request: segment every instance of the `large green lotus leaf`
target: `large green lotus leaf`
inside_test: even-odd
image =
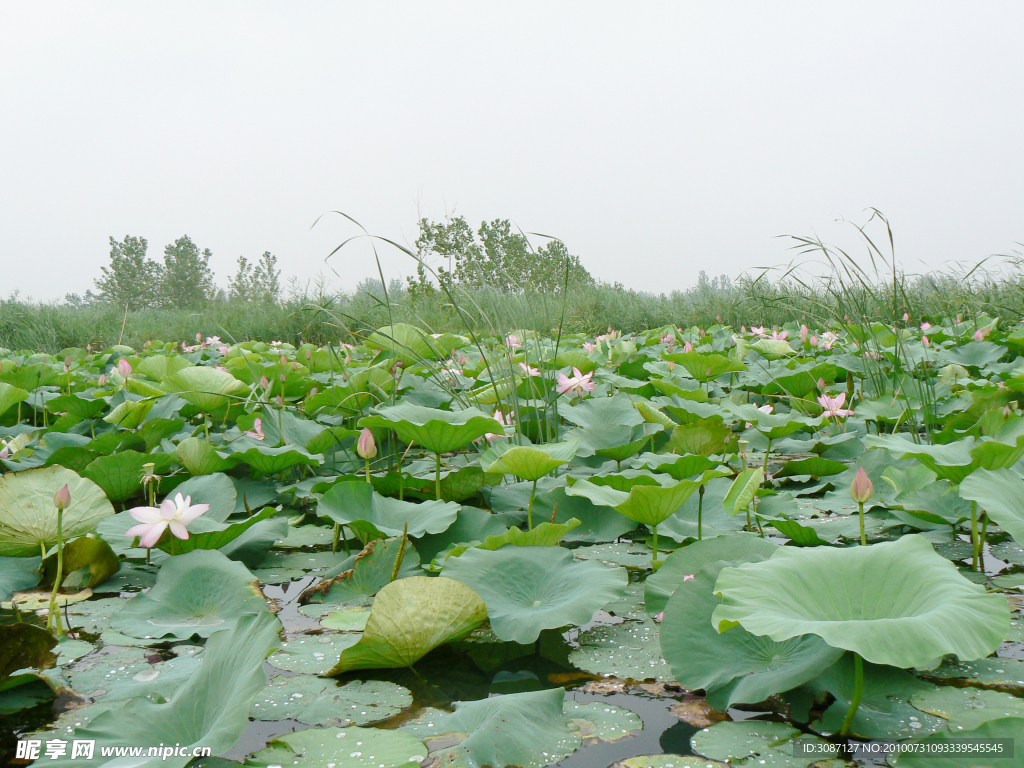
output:
[[[275,474],[300,465],[317,466],[323,462],[323,456],[318,454],[311,454],[304,449],[286,446],[276,447],[259,445],[250,447],[245,450],[236,450],[231,455],[232,459],[238,460],[250,466],[255,477],[264,477]]]
[[[28,391],[4,382],[0,382],[0,417],[9,409],[18,403],[27,400],[31,394]]]
[[[688,454],[679,455],[675,454],[658,454],[647,452],[632,460],[632,467],[639,469],[645,468],[657,473],[667,474],[677,480],[689,478],[719,466],[719,462],[713,460],[704,455]]]
[[[420,559],[416,550],[409,541],[402,547],[402,537],[398,536],[390,539],[377,539],[369,542],[361,552],[349,558],[327,572],[322,580],[305,590],[299,597],[299,603],[339,603],[361,596],[372,596],[392,581],[395,563],[401,552],[402,558],[396,578],[407,578],[419,574]]]
[[[422,363],[426,360],[437,359],[444,353],[432,343],[433,339],[424,331],[412,325],[404,323],[399,323],[394,325],[381,327],[369,336],[365,342],[368,347],[377,347],[391,352],[393,356],[407,365]]]
[[[152,652],[141,648],[126,648],[115,653],[94,654],[78,662],[68,674],[69,687],[81,696],[99,700],[103,703],[122,702],[141,696],[156,694],[168,699],[175,691],[198,671],[202,661],[202,650],[196,646],[177,646],[176,651],[179,655],[154,663]]]
[[[328,674],[335,675],[354,669],[409,667],[437,646],[464,638],[486,619],[486,608],[479,596],[461,582],[441,577],[412,577],[391,582],[377,593],[365,630],[358,643],[342,652],[340,659]]]
[[[578,448],[578,441],[572,440],[561,443],[552,443],[534,446],[498,444],[486,450],[480,457],[481,466],[485,473],[510,474],[527,481],[535,481],[572,460]]]
[[[780,439],[799,431],[815,432],[820,429],[825,417],[812,418],[793,412],[781,414],[766,413],[751,404],[745,403],[737,404],[727,400],[722,403],[729,412],[739,420],[746,422],[753,423],[758,431],[773,440]]]
[[[243,396],[249,392],[248,387],[229,373],[207,366],[192,366],[173,373],[163,380],[162,387],[167,392],[177,394],[202,412],[209,413],[227,405],[231,397]]]
[[[752,342],[749,346],[763,357],[769,360],[774,360],[794,354],[795,350],[791,346],[788,341],[781,339],[773,339],[763,338]]]
[[[741,362],[719,354],[708,354],[692,351],[662,355],[664,359],[681,365],[693,378],[702,383],[706,383],[725,373],[745,371],[747,367]]]
[[[720,632],[738,623],[755,635],[766,635],[779,642],[802,635],[816,634],[834,647],[855,651],[868,661],[900,667],[927,667],[950,652],[965,660],[983,658],[998,648],[1009,627],[1010,615],[1005,599],[963,578],[950,562],[935,553],[927,539],[919,535],[906,535],[897,541],[842,549],[828,547],[798,548],[780,547],[769,560],[723,569],[714,589],[725,601],[714,610],[713,621]]]
[[[360,634],[355,632],[327,633],[315,635],[304,635],[290,636],[280,649],[269,656],[268,662],[279,669],[306,674],[322,675],[332,668],[335,659],[345,650],[356,644],[360,638]]]
[[[608,446],[593,445],[593,453],[599,456],[619,462],[624,461],[640,452],[646,446],[650,446],[652,436],[664,430],[662,425],[654,423],[645,423],[630,429],[624,440],[615,440],[616,444]]]
[[[408,690],[394,683],[374,680],[364,681],[351,681],[341,685],[334,680],[321,677],[301,675],[274,677],[255,699],[249,715],[258,720],[294,720],[312,725],[324,725],[335,723],[342,725],[362,725],[387,719],[412,706],[412,696]]]
[[[393,429],[402,441],[415,443],[434,453],[440,454],[454,451],[489,433],[504,435],[504,426],[483,412],[472,408],[453,412],[409,404],[397,405],[374,410],[372,414],[359,420],[358,426]]]
[[[219,630],[232,628],[244,614],[267,609],[267,605],[256,580],[248,569],[215,550],[195,550],[189,553],[170,558],[163,564],[154,587],[147,593],[131,598],[111,620],[111,628],[126,635],[142,638],[159,638],[169,636],[186,639],[194,635],[206,637]]]
[[[891,503],[891,507],[899,507],[918,518],[942,527],[957,524],[970,518],[970,504],[948,480],[932,480],[924,488],[901,493]],[[932,472],[921,466],[930,475],[934,476]],[[973,475],[967,478],[968,482]]]
[[[115,514],[113,508],[100,487],[95,483],[63,467],[55,466],[8,473],[0,477],[0,556],[23,557],[38,555],[57,543],[57,511],[53,503],[54,494],[67,483],[71,496],[71,504],[63,513],[63,538],[67,540],[91,532],[102,518]]]
[[[585,496],[595,504],[613,507],[619,513],[632,520],[652,526],[659,524],[675,513],[706,480],[681,480],[670,486],[638,484],[633,486],[627,494],[607,486],[597,485],[583,478],[566,489],[566,493],[571,496]]]
[[[764,467],[758,467],[745,470],[736,476],[723,502],[723,508],[727,514],[736,515],[747,509],[764,482]]]
[[[533,509],[535,519],[551,520],[553,514],[555,524],[565,523],[574,518],[582,521],[580,525],[567,532],[560,540],[570,542],[600,543],[613,541],[636,528],[636,523],[609,507],[594,505],[588,498],[581,496],[568,496],[564,485],[541,495],[539,491]]]
[[[685,454],[691,454],[707,456],[724,452],[726,445],[733,434],[731,429],[726,425],[709,421],[699,421],[692,423],[679,425],[673,428],[668,442],[664,448],[670,451]]]
[[[416,548],[425,562],[430,562],[440,553],[456,544],[466,544],[476,541],[482,541],[491,536],[501,536],[509,529],[497,517],[488,511],[472,507],[464,506],[459,509],[455,522],[442,533],[422,536],[416,542]]]
[[[443,747],[433,754],[442,758],[442,764],[454,768],[505,768],[510,765],[525,768],[540,768],[559,761],[579,748],[582,742],[579,733],[570,730],[570,721],[563,710],[564,688],[551,689],[491,697],[476,701],[454,703],[455,711],[450,714],[428,713],[429,723],[420,718],[403,726],[402,730],[423,739],[451,734],[452,740],[468,733],[456,746]]]
[[[1024,743],[1024,717],[1009,717],[987,721],[977,728],[969,731],[939,732],[914,741],[928,746],[918,754],[908,751],[898,753],[889,763],[895,768],[934,768],[936,751],[942,751],[941,768],[1010,768],[1019,764],[1020,744]],[[977,740],[1010,739],[1010,743],[1003,742],[1003,753],[987,755],[977,752]],[[1014,749],[1012,757],[1009,751],[1011,745]]]
[[[125,400],[102,419],[108,423],[126,429],[135,429],[142,423],[156,402],[151,399],[137,401]]]
[[[808,475],[817,478],[837,474],[846,470],[847,466],[841,462],[814,456],[806,458],[787,461],[780,471],[773,473],[774,478]]]
[[[987,439],[983,438],[977,442],[971,450],[971,454],[976,464],[982,468],[992,470],[1012,467],[1024,454],[1024,435],[1013,436],[1013,443],[1007,443],[997,439]]]
[[[427,757],[427,749],[419,740],[401,731],[349,726],[344,728],[312,728],[284,734],[270,741],[265,749],[259,751],[244,763],[245,768],[273,768],[286,765],[295,768],[322,768],[331,764],[344,768],[415,768]]]
[[[80,537],[65,544],[63,554],[62,588],[76,591],[93,587],[103,582],[120,570],[121,564],[117,556],[102,538]],[[51,586],[56,578],[57,562],[57,554],[53,553],[43,563],[44,581]]]
[[[41,575],[39,571],[41,557],[37,555],[33,557],[0,557],[0,602],[8,601],[11,597],[12,593],[33,588],[40,582]]]
[[[441,533],[454,523],[460,510],[457,503],[433,500],[414,503],[383,496],[375,492],[371,484],[360,481],[344,481],[334,485],[318,502],[316,510],[318,515],[328,517],[340,524],[348,524],[356,520],[368,522],[383,534],[390,536],[401,535],[404,530],[412,537]]]
[[[943,362],[970,367],[983,368],[998,361],[1007,351],[1006,347],[987,341],[979,341],[975,340],[962,345],[940,350],[937,355]]]
[[[34,625],[20,622],[15,624],[0,625],[0,690],[4,689],[4,683],[8,681],[12,673],[18,670],[30,668],[41,670],[51,668],[57,663],[57,655],[51,651],[57,644],[57,640],[49,631]]]
[[[592,398],[584,400],[575,406],[559,406],[559,415],[582,430],[598,429],[609,424],[615,424],[627,427],[637,426],[643,422],[643,418],[634,405],[631,398],[623,394],[610,397]]]
[[[455,546],[447,553],[446,558],[457,557],[472,548],[476,548],[493,551],[509,545],[520,547],[540,546],[553,547],[568,533],[581,525],[581,521],[575,518],[571,518],[564,523],[554,523],[546,522],[536,525],[531,531],[524,531],[516,527],[510,528],[503,534],[494,536],[489,536],[482,542],[474,542]]]
[[[962,481],[959,487],[959,495],[965,499],[975,501],[984,509],[988,516],[1019,543],[1024,543],[1024,479],[1010,469],[987,470],[978,469]]]
[[[183,357],[175,355],[167,355],[159,354],[142,359],[136,367],[137,371],[155,381],[159,381],[193,365],[190,361]]]
[[[826,755],[835,754],[834,748],[830,751],[812,751],[804,755],[799,744],[804,743],[826,748],[832,746],[816,736],[802,734],[799,730],[785,723],[751,719],[749,720],[720,722],[698,731],[689,740],[694,753],[716,760],[725,761],[728,765],[763,766],[770,768],[810,768],[813,764],[817,768],[838,768],[846,764],[839,761],[833,762],[820,759]]]
[[[607,567],[593,561],[576,561],[564,547],[505,547],[494,550],[470,549],[458,557],[447,560],[442,575],[465,583],[484,600],[493,631],[502,640],[527,644],[535,641],[542,630],[572,625],[577,626],[590,622],[596,611],[623,595],[628,579],[625,569]]]
[[[221,547],[220,551],[233,560],[239,561],[250,568],[256,568],[266,556],[268,550],[277,543],[286,538],[289,531],[288,521],[285,517],[276,515],[256,523],[245,530],[240,535]]]
[[[143,757],[129,760],[101,756],[101,748],[109,746],[138,746],[144,744],[173,744],[209,747],[216,756],[231,749],[249,725],[248,714],[252,701],[266,683],[263,661],[270,651],[279,645],[280,622],[266,610],[241,616],[232,629],[213,633],[207,642],[204,659],[195,673],[162,704],[145,697],[134,698],[120,708],[102,713],[93,719],[87,727],[74,729],[73,739],[95,739],[97,743],[92,760],[66,758],[60,761],[77,766],[120,768],[130,764],[134,768],[183,768],[191,759],[191,749],[181,757]]]
[[[118,503],[126,501],[142,489],[141,481],[143,465],[156,459],[162,463],[168,458],[164,453],[155,457],[132,450],[128,450],[105,456],[100,456],[94,460],[83,470],[82,475],[93,481],[103,489],[110,501]]]
[[[659,627],[650,617],[642,616],[637,619],[628,619],[617,625],[599,625],[580,632],[578,639],[579,647],[570,652],[569,661],[574,667],[593,674],[639,681],[648,680],[668,681],[673,679],[672,671],[661,655],[658,639]]]
[[[866,435],[863,440],[866,448],[883,448],[889,451],[895,459],[915,458],[934,472],[940,478],[949,480],[954,483],[959,483],[979,465],[970,452],[975,444],[975,438],[969,435],[955,442],[941,445],[916,444],[899,435]]]
[[[265,507],[261,511],[242,521],[233,523],[219,523],[214,520],[204,520],[202,516],[190,523],[190,536],[183,540],[174,536],[170,530],[165,530],[156,546],[161,550],[171,555],[181,555],[196,550],[220,550],[236,540],[255,526],[277,514],[280,510],[270,507]],[[243,560],[241,556],[231,556],[232,560]]]
[[[47,402],[48,409],[54,412],[64,412],[80,421],[92,419],[107,408],[108,404],[105,399],[89,397],[81,393],[71,393],[73,394],[60,396]],[[0,389],[4,386],[0,383]]]
[[[943,686],[912,695],[911,704],[921,711],[947,720],[950,730],[956,731],[973,729],[990,720],[1012,717],[1024,718],[1024,698],[1001,692],[971,688],[960,688],[952,686]]]
[[[223,523],[236,510],[237,490],[235,485],[230,477],[222,472],[190,478],[176,487],[174,493],[181,493],[183,497],[190,496],[193,504],[208,504],[209,508],[201,517]],[[262,505],[250,503],[250,507],[255,509]]]
[[[222,457],[211,444],[201,438],[191,437],[180,442],[175,451],[175,455],[178,460],[188,471],[192,476],[201,476],[225,471],[238,463],[238,458],[233,454],[228,458]]]
[[[648,577],[644,583],[644,599],[647,612],[654,615],[664,610],[672,594],[683,582],[686,576],[695,575],[706,566],[721,560],[750,562],[769,558],[775,551],[778,545],[752,533],[737,533],[704,540],[696,541],[669,554],[665,559],[657,572]]]
[[[713,593],[717,567],[709,566],[708,570],[698,572],[694,578],[678,585],[665,610],[660,632],[662,652],[680,683],[689,690],[706,689],[709,704],[715,709],[722,711],[737,703],[756,703],[805,683],[838,660],[843,651],[831,647],[815,635],[805,635],[778,642],[763,636],[755,636],[738,626],[721,633],[716,632],[711,620],[714,609],[722,603]],[[720,542],[729,536],[708,543]]]

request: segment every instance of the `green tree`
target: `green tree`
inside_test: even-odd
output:
[[[186,234],[165,248],[163,274],[161,284],[161,301],[166,306],[191,309],[200,309],[209,303],[217,293],[209,263],[212,253],[208,248],[201,251]]]
[[[265,251],[255,264],[250,264],[247,258],[240,255],[237,262],[238,268],[235,276],[229,280],[228,295],[230,299],[267,304],[279,303],[281,296],[280,271],[277,267],[277,257]]]
[[[424,264],[439,257],[446,263],[438,266],[435,272],[444,287],[460,286],[474,288],[489,287],[505,293],[523,293],[527,292],[558,293],[563,289],[568,268],[570,285],[593,285],[594,279],[582,265],[578,256],[571,255],[562,241],[553,240],[535,251],[522,233],[513,232],[510,220],[483,222],[475,234],[463,216],[436,222],[423,218],[419,223],[419,236],[415,243],[420,260],[416,277],[408,279],[410,291],[416,294],[428,293],[433,289]]]
[[[160,265],[146,258],[148,244],[146,238],[126,236],[121,243],[110,237],[110,265],[101,268],[102,276],[94,281],[99,293],[99,299],[123,307],[127,305],[131,310],[155,306],[160,290],[162,269]]]

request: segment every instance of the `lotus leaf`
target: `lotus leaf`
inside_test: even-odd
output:
[[[207,637],[219,630],[232,628],[244,614],[267,609],[267,605],[255,579],[246,567],[215,550],[195,550],[168,559],[161,568],[155,585],[148,593],[138,595],[127,602],[121,610],[112,617],[111,628],[127,635],[142,638],[171,636],[183,639],[196,635]]]
[[[596,611],[622,595],[628,579],[624,569],[606,567],[592,561],[575,561],[570,552],[560,547],[505,547],[492,551],[472,549],[446,562],[442,575],[465,583],[484,600],[493,631],[500,639],[525,644],[534,642],[542,630],[589,623]]]
[[[573,440],[562,443],[554,443],[536,446],[520,445],[495,445],[484,452],[480,458],[481,467],[487,473],[510,474],[527,481],[535,481],[572,460],[578,447],[578,441]]]
[[[291,636],[282,645],[280,649],[271,654],[267,662],[279,669],[306,674],[322,675],[330,670],[335,663],[335,659],[343,652],[357,643],[360,638],[359,633],[328,633],[307,636],[303,635]]]
[[[754,635],[766,635],[778,642],[814,633],[834,647],[855,651],[867,661],[899,667],[928,667],[945,654],[954,653],[964,660],[986,657],[999,646],[1009,626],[1009,612],[1004,599],[963,578],[951,563],[935,553],[929,542],[919,535],[906,535],[896,541],[844,549],[817,547],[806,549],[780,547],[769,560],[722,569],[714,589],[724,600],[714,611],[713,622],[720,632],[738,623]]]
[[[102,538],[79,537],[64,545],[62,588],[77,590],[94,587],[103,582],[121,569],[121,564],[117,556]],[[57,556],[55,552],[43,561],[44,581],[52,585],[56,577],[57,563]]]
[[[228,373],[209,366],[192,366],[180,370],[165,377],[162,386],[165,391],[176,394],[193,405],[201,412],[210,413],[227,405],[231,397],[238,397],[248,393],[248,388],[240,381]]]
[[[913,742],[927,744],[930,748],[944,751],[942,762],[943,768],[1011,768],[1020,757],[1016,750],[1011,757],[1006,747],[1019,745],[1024,739],[1024,717],[1010,717],[987,721],[973,730],[954,733],[938,732]],[[891,763],[896,768],[932,768],[934,764],[934,752],[926,751],[917,754],[907,751],[895,756]],[[1004,753],[1000,754],[981,755],[971,750],[970,743],[993,739],[1009,739],[1010,743],[1003,742]],[[961,748],[957,748],[957,742],[961,742]]]
[[[387,719],[412,706],[412,696],[408,690],[391,682],[379,681],[351,681],[342,685],[331,679],[300,674],[274,677],[255,699],[249,715],[258,720],[294,720],[313,725],[324,725],[341,721],[339,725],[361,725]]]
[[[979,468],[960,483],[959,490],[960,496],[966,499],[978,502],[989,517],[1008,533],[1019,543],[1024,543],[1024,479],[1010,469],[985,470]]]
[[[25,557],[37,555],[56,544],[57,512],[53,504],[54,493],[67,483],[71,496],[71,505],[63,512],[63,538],[67,540],[91,532],[103,518],[115,513],[100,487],[90,480],[62,467],[56,466],[0,475],[0,556]]]
[[[802,742],[827,747],[827,742],[815,736],[801,734],[798,730],[786,724],[761,720],[745,720],[736,722],[726,721],[698,731],[690,740],[693,751],[708,758],[725,761],[730,765],[764,765],[782,768],[809,768],[813,764],[821,768],[826,768],[827,764],[819,761],[819,757],[830,752],[809,752],[805,755],[797,750],[797,744]]]
[[[328,674],[337,675],[352,669],[409,667],[436,647],[465,637],[486,619],[485,604],[476,593],[460,582],[442,577],[413,577],[392,582],[378,592],[365,631],[357,644],[343,651],[338,662]]]
[[[196,550],[219,550],[229,545],[257,525],[277,514],[279,510],[271,507],[265,507],[263,510],[240,522],[223,524],[212,520],[207,521],[200,517],[190,524],[192,531],[187,539],[182,540],[173,535],[170,530],[165,530],[156,546],[163,551],[171,555],[180,555]],[[232,556],[231,559],[240,560],[242,557]],[[238,554],[236,550],[232,555]]]
[[[403,545],[401,536],[385,540],[379,539],[369,542],[363,550],[330,570],[320,582],[310,587],[299,596],[300,603],[337,603],[361,596],[372,596],[393,580],[396,560],[401,554],[401,560],[396,578],[405,578],[419,574],[419,556],[413,545],[407,541]]]
[[[12,673],[20,669],[32,668],[40,670],[51,668],[57,663],[57,655],[51,651],[57,644],[57,639],[43,628],[31,624],[19,623],[0,625],[0,691],[4,688]]]
[[[451,452],[463,447],[487,433],[504,434],[504,425],[482,412],[472,408],[454,412],[408,404],[401,404],[374,410],[372,414],[359,420],[359,427],[386,428],[393,429],[402,441],[415,443],[436,454]]]
[[[11,600],[12,593],[33,588],[39,583],[41,576],[39,570],[41,559],[40,555],[33,557],[0,557],[0,602]]]
[[[286,765],[296,768],[322,768],[332,763],[344,768],[417,768],[427,755],[427,748],[414,737],[400,731],[349,726],[344,728],[307,729],[281,735],[269,742],[266,748],[256,753],[244,764],[245,768],[269,768]]]
[[[570,653],[569,660],[572,665],[591,674],[640,681],[649,680],[664,681],[673,680],[672,671],[661,655],[658,639],[659,629],[656,623],[647,616],[637,619],[629,619],[619,624],[609,626],[601,625],[580,632],[578,639],[579,647]]]
[[[426,501],[417,504],[383,496],[375,492],[370,484],[362,481],[344,481],[336,484],[322,497],[317,506],[317,515],[329,517],[338,524],[348,524],[354,521],[365,521],[387,536],[401,535],[405,531],[412,537],[442,533],[456,521],[460,506],[454,502]]]

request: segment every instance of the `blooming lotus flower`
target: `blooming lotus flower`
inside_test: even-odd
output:
[[[827,330],[822,336],[821,341],[821,348],[825,350],[830,350],[835,343],[839,340],[838,334]]]
[[[763,326],[752,326],[750,330],[751,333],[759,337],[764,337],[767,335]]]
[[[369,460],[375,458],[378,452],[372,432],[369,428],[363,428],[357,441],[356,450],[357,454],[365,460]]]
[[[206,336],[206,343],[210,346],[216,346],[221,344],[221,338],[217,335],[212,336]]]
[[[541,375],[541,374],[538,368],[529,366],[527,362],[519,362],[518,366],[526,376],[531,377],[537,377]]]
[[[225,355],[229,353],[230,347],[226,345],[221,345],[218,350],[220,354]]]
[[[265,435],[262,428],[262,419],[257,417],[254,421],[253,430],[244,432],[244,435],[260,441],[265,440]]]
[[[773,329],[772,333],[770,338],[774,340],[783,340],[787,339],[788,335],[788,331],[782,330],[784,331],[779,332]]]
[[[843,408],[846,398],[846,392],[841,392],[838,396],[834,397],[824,394],[817,397],[817,401],[822,408],[826,411],[826,415],[832,418],[837,418],[850,416],[854,415],[854,410]]]
[[[596,348],[596,344],[592,342],[584,342],[583,345],[584,350],[589,354],[594,352]]]
[[[932,327],[930,323],[926,321],[921,323],[920,328],[922,332],[926,331]]]
[[[509,334],[505,339],[505,344],[511,349],[519,349],[523,347],[519,340],[516,334]]]
[[[512,426],[515,424],[511,413],[507,415],[503,414],[500,409],[496,409],[492,415],[495,420],[506,426]],[[509,436],[504,433],[499,434],[495,433],[486,433],[482,439],[492,440],[498,438],[504,438]]]
[[[592,392],[595,386],[592,380],[593,376],[593,371],[585,375],[577,368],[573,367],[573,372],[574,376],[571,378],[562,373],[558,373],[556,391],[561,394],[571,393],[571,394],[585,397],[584,392]]]
[[[863,467],[859,468],[851,485],[851,498],[860,504],[866,503],[872,497],[874,489],[871,481]]]
[[[170,528],[172,534],[183,541],[188,538],[187,525],[210,509],[208,504],[191,505],[191,496],[182,497],[182,493],[177,493],[173,500],[166,498],[158,508],[150,507],[137,507],[129,510],[129,514],[140,523],[127,531],[125,535],[129,537],[140,536],[140,546],[148,548],[155,546],[166,528]]]
[[[673,344],[675,340],[670,334],[666,333],[660,340],[660,343],[667,344]]]
[[[121,358],[117,364],[117,368],[120,375],[127,379],[132,372],[132,367],[125,358]]]
[[[693,351],[693,347],[691,343],[692,342],[687,341],[686,343],[685,341],[683,348],[683,352],[691,352]]]

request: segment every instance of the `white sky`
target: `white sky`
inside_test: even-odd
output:
[[[158,259],[165,244],[185,233],[213,252],[217,281],[224,285],[238,255],[277,254],[285,274],[308,278],[329,269],[322,259],[356,229],[335,218],[310,226],[324,211],[345,210],[378,235],[412,241],[418,212],[435,219],[454,209],[476,226],[483,219],[510,218],[525,230],[557,234],[598,278],[657,293],[693,285],[700,269],[729,275],[792,258],[779,234],[810,234],[852,246],[845,218],[863,222],[865,207],[877,206],[893,221],[898,254],[910,271],[1012,250],[1024,239],[1024,66],[1020,55],[1024,4],[1017,2],[528,3],[0,2],[0,290],[49,300],[89,288],[108,257],[108,236],[143,235]],[[347,249],[332,261],[334,286],[348,289],[377,270],[365,250]],[[386,258],[387,278],[414,271],[407,257]]]

